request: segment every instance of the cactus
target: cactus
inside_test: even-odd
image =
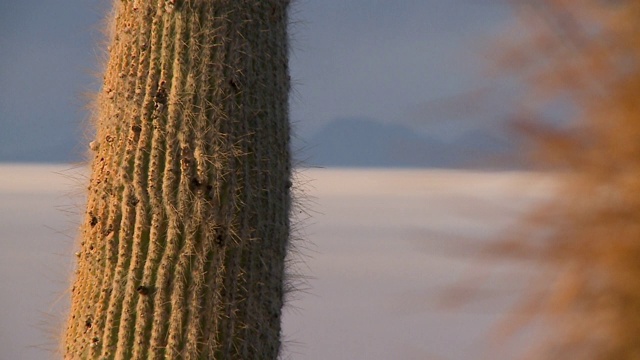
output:
[[[66,359],[276,359],[279,352],[284,285],[285,259],[289,235],[290,177],[288,98],[289,93],[287,22],[288,0],[126,0],[115,1],[111,34],[103,86],[96,100],[96,138],[91,144],[92,166],[85,219],[82,225],[76,277],[71,292],[71,306],[62,350]]]

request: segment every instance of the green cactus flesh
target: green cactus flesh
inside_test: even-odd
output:
[[[280,348],[280,322],[283,300],[285,257],[289,235],[290,179],[288,101],[287,0],[220,0],[164,1],[116,1],[103,87],[96,101],[96,140],[91,143],[93,157],[86,214],[81,230],[81,241],[63,352],[66,359],[276,359]]]

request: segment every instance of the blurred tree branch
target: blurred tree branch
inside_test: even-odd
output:
[[[640,93],[640,2],[627,0],[610,1],[594,0],[536,0],[514,2],[520,30],[509,32],[501,41],[509,44],[496,65],[508,75],[515,75],[524,80],[529,91],[521,106],[529,112],[518,123],[521,131],[535,140],[541,168],[551,163],[562,171],[560,189],[554,201],[531,215],[517,232],[492,251],[501,256],[525,256],[539,263],[545,271],[523,306],[536,309],[552,331],[543,350],[531,355],[538,359],[640,359],[640,342],[636,338],[640,331],[640,105],[637,98]],[[574,110],[570,127],[559,129],[540,124],[532,114],[541,114],[555,100]],[[551,234],[539,235],[549,229]]]

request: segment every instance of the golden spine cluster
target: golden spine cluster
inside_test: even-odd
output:
[[[280,321],[283,302],[285,258],[289,236],[290,174],[288,103],[289,90],[287,24],[288,0],[131,0],[115,2],[114,21],[107,66],[96,112],[97,137],[91,144],[93,158],[86,217],[81,230],[81,244],[63,350],[66,359],[276,359],[280,348]]]

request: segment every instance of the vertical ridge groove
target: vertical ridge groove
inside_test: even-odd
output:
[[[136,50],[130,56],[131,69],[129,73],[134,75],[127,77],[129,85],[124,88],[114,90],[114,92],[123,94],[126,107],[119,132],[122,136],[122,141],[126,143],[123,155],[118,168],[120,180],[124,189],[120,210],[122,214],[119,230],[119,239],[132,239],[132,241],[120,241],[117,252],[117,259],[107,314],[107,326],[109,330],[104,332],[103,341],[96,348],[102,347],[102,356],[107,357],[115,352],[115,357],[120,357],[122,345],[128,335],[126,331],[126,326],[133,315],[130,308],[131,288],[131,274],[129,268],[135,261],[130,254],[138,246],[141,228],[137,223],[141,220],[138,215],[145,215],[139,210],[140,195],[135,187],[135,159],[139,148],[140,134],[133,131],[133,127],[138,121],[140,114],[141,93],[142,83],[146,82],[146,72],[148,64],[148,57],[142,44],[145,40],[149,25],[149,21],[141,21],[134,10],[132,14],[124,12],[128,17],[123,16],[125,33],[131,38]],[[132,4],[125,4],[129,8]]]
[[[146,175],[149,170],[149,150],[151,145],[152,130],[148,122],[153,101],[152,90],[159,82],[157,67],[149,47],[150,38],[154,28],[151,8],[142,8],[138,5],[136,12],[144,26],[139,33],[138,45],[141,50],[139,57],[140,65],[137,69],[134,102],[137,106],[135,116],[132,120],[129,131],[131,135],[129,141],[137,145],[133,157],[133,177],[132,182],[133,192],[132,199],[128,205],[135,208],[136,222],[134,226],[133,241],[123,303],[123,309],[118,332],[118,338],[116,358],[130,358],[134,336],[133,330],[137,316],[136,311],[136,292],[142,273],[144,260],[148,251],[150,220],[149,212],[150,204],[147,188],[147,180]]]
[[[165,250],[161,258],[155,285],[157,290],[155,294],[151,341],[150,358],[154,359],[168,356],[167,339],[168,326],[167,321],[167,315],[171,310],[170,295],[173,284],[171,277],[173,269],[171,265],[178,253],[184,234],[181,230],[183,217],[180,204],[182,196],[178,190],[180,185],[180,163],[179,130],[182,120],[181,114],[182,104],[178,93],[182,86],[182,60],[186,51],[184,40],[183,27],[178,26],[177,22],[172,16],[165,24],[165,32],[176,39],[171,53],[163,53],[162,57],[171,61],[171,70],[166,75],[170,82],[170,87],[168,107],[168,120],[166,128],[165,172],[164,170],[162,194],[168,223],[167,240]]]
[[[185,302],[191,275],[188,268],[191,257],[195,253],[194,244],[194,225],[193,206],[194,198],[190,190],[192,178],[194,174],[194,162],[193,155],[194,151],[193,137],[194,115],[193,111],[195,91],[195,81],[192,67],[194,62],[191,55],[198,51],[193,42],[193,27],[196,22],[189,6],[184,6],[183,11],[185,15],[181,25],[184,29],[183,43],[190,51],[180,54],[180,58],[183,65],[182,74],[184,80],[180,87],[180,96],[184,103],[183,119],[180,132],[184,136],[180,136],[180,169],[179,192],[182,196],[180,203],[180,212],[183,216],[182,227],[183,234],[176,258],[173,274],[174,278],[173,287],[170,295],[171,309],[169,320],[168,342],[167,346],[168,356],[181,357],[183,342],[184,325],[187,309]]]
[[[152,22],[153,26],[150,48],[151,64],[158,66],[158,78],[154,77],[153,81],[148,81],[146,93],[152,100],[154,108],[149,117],[141,119],[153,134],[151,141],[148,167],[147,190],[150,194],[149,199],[151,218],[149,234],[149,246],[145,256],[141,279],[137,289],[141,296],[138,299],[136,310],[137,315],[134,327],[133,351],[132,359],[146,359],[148,348],[143,345],[143,340],[150,332],[151,328],[150,319],[153,312],[153,303],[144,292],[154,292],[153,284],[157,261],[161,255],[161,241],[167,239],[162,235],[166,230],[166,216],[162,210],[163,206],[161,199],[163,162],[162,146],[164,145],[164,134],[161,129],[164,122],[164,110],[166,106],[158,96],[162,96],[164,89],[160,79],[162,74],[166,72],[164,61],[160,54],[167,43],[160,40],[164,37],[161,13],[156,9]],[[149,11],[153,11],[152,6]]]

